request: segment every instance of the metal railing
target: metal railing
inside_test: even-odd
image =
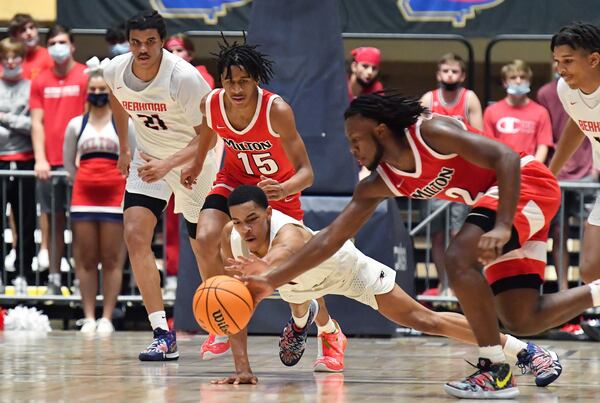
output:
[[[65,217],[65,228],[56,228],[54,215],[63,211],[57,205],[55,188],[59,181],[66,181],[68,174],[64,171],[51,171],[49,180],[53,182],[51,197],[50,230],[49,248],[55,248],[55,243],[51,241],[60,230],[65,232],[65,252],[61,260],[67,262],[67,267],[58,268],[62,282],[62,295],[45,295],[46,285],[42,281],[48,268],[42,268],[37,259],[41,245],[40,206],[37,197],[37,191],[33,194],[24,194],[23,190],[25,181],[36,181],[34,188],[38,184],[33,170],[0,170],[0,194],[2,202],[2,241],[1,249],[3,258],[9,254],[8,239],[14,236],[5,236],[13,232],[6,209],[10,199],[19,203],[18,213],[14,218],[16,226],[16,246],[17,264],[9,271],[4,259],[0,263],[0,302],[33,302],[37,301],[70,303],[79,302],[81,298],[77,293],[77,283],[74,270],[75,264],[73,259],[71,221],[69,215],[71,195],[71,186],[67,185]],[[133,273],[129,264],[124,264],[123,275],[129,282],[122,288],[128,290],[117,298],[119,302],[141,303],[141,297],[133,279]],[[163,254],[162,259],[165,278],[166,276],[166,253],[164,249],[166,234],[163,218]],[[35,228],[25,228],[25,214],[34,215]],[[34,250],[26,252],[27,246],[23,240],[33,238],[35,243]],[[31,201],[35,200],[35,206],[32,211],[27,211],[23,208],[25,200]],[[174,298],[165,298],[165,306],[174,305]],[[101,303],[103,299],[102,295],[97,295],[97,303]],[[102,275],[99,279],[99,291],[102,286]],[[56,251],[49,249],[49,255],[53,256]],[[17,192],[17,196],[9,192],[9,188]],[[33,234],[26,234],[26,231],[33,231]],[[26,259],[32,262],[27,264]],[[15,210],[11,205],[11,211]],[[10,239],[14,245],[14,239]],[[28,257],[28,253],[34,255]]]
[[[571,267],[580,267],[582,260],[582,251],[583,228],[590,210],[593,205],[596,195],[600,189],[600,183],[594,182],[568,181],[560,181],[561,193],[561,207],[555,218],[553,225],[559,225],[558,236],[553,238],[550,233],[549,242],[558,243],[556,257],[549,249],[548,253],[551,257],[548,263],[552,263],[556,272],[556,280],[559,285],[566,280],[562,277]],[[420,262],[425,265],[425,277],[418,278],[424,281],[425,289],[430,288],[438,279],[432,275],[431,246],[431,223],[445,213],[445,241],[447,246],[450,240],[450,217],[449,208],[453,203],[447,201],[433,211],[429,209],[426,217],[412,228],[412,223],[408,223],[409,233],[414,239],[425,230],[425,239],[419,239],[419,245],[424,245],[424,261]],[[431,302],[458,302],[455,296],[440,296],[418,295],[417,300]],[[565,209],[573,204],[564,202],[568,193],[577,200],[577,212],[573,215]],[[569,233],[564,233],[565,225],[568,231],[576,228],[577,234],[572,238]],[[568,239],[575,240],[571,243],[575,250],[565,250]],[[566,254],[568,258],[568,267],[560,270]],[[581,284],[581,279],[576,276],[566,279],[571,282],[576,281]],[[408,205],[408,216],[413,217],[412,204]],[[418,269],[415,275],[418,277]]]

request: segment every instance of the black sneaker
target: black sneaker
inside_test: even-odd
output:
[[[309,309],[309,315],[307,323],[302,329],[298,329],[295,324],[293,318],[290,319],[280,335],[279,348],[280,346],[279,356],[282,363],[287,366],[293,366],[297,364],[301,358],[305,350],[308,330],[309,326],[313,323],[318,312],[318,304],[316,300],[312,300]]]
[[[450,395],[458,398],[473,399],[509,399],[518,396],[519,392],[513,375],[511,370],[511,366],[507,363],[494,363],[493,365],[489,359],[480,358],[476,367],[478,371],[463,380],[446,383],[443,389]]]
[[[147,349],[139,353],[139,360],[144,361],[162,361],[177,360],[179,357],[176,340],[176,335],[175,331],[169,331],[158,328],[154,330],[154,340],[147,348]]]
[[[530,372],[535,376],[535,382],[537,386],[544,387],[555,381],[561,374],[562,370],[562,366],[559,361],[557,354],[555,352],[548,350],[529,342],[526,349],[523,349],[517,356],[518,361],[516,365],[521,369],[523,374]]]

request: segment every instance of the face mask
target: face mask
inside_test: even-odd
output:
[[[130,49],[129,47],[129,43],[125,42],[123,43],[118,43],[110,46],[110,53],[112,57],[127,53]]]
[[[11,69],[4,65],[3,67],[3,71],[2,76],[7,79],[13,79],[20,76],[22,73],[22,66],[20,65],[12,69]]]
[[[509,84],[506,91],[508,95],[525,95],[529,93],[530,91],[530,84],[528,83],[524,83],[519,85],[513,84]]]
[[[48,51],[53,60],[57,63],[61,64],[69,58],[71,54],[70,45],[58,43],[48,47]]]
[[[92,105],[97,107],[101,107],[105,106],[108,102],[109,100],[108,93],[90,93],[87,98],[88,102]]]
[[[27,47],[34,47],[38,44],[39,40],[39,38],[35,37],[37,38],[28,39],[30,40],[25,41],[25,43]]]
[[[440,87],[445,90],[448,91],[453,91],[457,90],[460,85],[460,83],[458,82],[452,83],[440,82]]]

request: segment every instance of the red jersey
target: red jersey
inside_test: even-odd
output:
[[[491,136],[510,147],[517,152],[523,152],[527,154],[534,155],[539,145],[545,145],[549,147],[553,147],[552,126],[548,111],[542,106],[532,100],[521,106],[513,106],[508,103],[506,99],[504,99],[486,108],[484,115],[484,131],[486,135]]]
[[[405,132],[409,144],[413,153],[416,165],[415,172],[406,172],[399,170],[384,162],[378,166],[377,171],[389,188],[395,195],[418,199],[438,198],[471,205],[491,187],[496,183],[496,174],[494,170],[483,168],[468,161],[456,154],[444,155],[438,153],[428,146],[420,134],[420,122],[408,128]]]
[[[47,69],[41,72],[31,83],[30,104],[30,109],[40,109],[44,110],[43,122],[45,137],[45,149],[47,160],[51,166],[63,166],[63,147],[65,131],[68,123],[71,119],[83,113],[87,95],[88,76],[84,73],[85,65],[76,62],[72,68],[65,77],[57,77],[52,69]]]
[[[255,113],[252,120],[248,126],[242,130],[235,129],[229,121],[225,110],[224,99],[225,93],[223,89],[216,89],[210,92],[206,99],[206,118],[208,126],[224,140],[225,151],[224,165],[217,175],[212,194],[217,193],[226,197],[236,187],[243,184],[250,185],[256,185],[260,180],[261,175],[271,178],[281,183],[286,181],[294,175],[296,171],[285,151],[280,137],[272,128],[269,116],[272,104],[280,96],[258,87],[258,98]],[[300,192],[281,200],[269,203],[275,208],[301,221],[303,214],[300,205]]]
[[[428,106],[431,112],[446,116],[449,116],[460,120],[465,123],[469,122],[468,102],[467,101],[468,96],[471,91],[464,88],[460,88],[457,98],[454,102],[448,103],[443,98],[441,89],[431,91],[432,96],[431,105]]]
[[[23,74],[24,78],[31,80],[35,78],[44,70],[53,67],[54,63],[47,50],[47,49],[41,46],[37,46],[34,50],[26,54],[23,64]]]

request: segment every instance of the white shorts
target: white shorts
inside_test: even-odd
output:
[[[600,195],[599,193],[596,197],[595,203],[588,217],[588,218],[587,222],[592,225],[596,226],[600,226]]]
[[[179,167],[168,172],[163,179],[154,183],[149,183],[142,181],[138,174],[138,168],[144,164],[145,162],[136,150],[131,163],[126,185],[126,191],[130,193],[140,194],[168,202],[172,194],[174,194],[175,200],[174,213],[182,213],[185,219],[192,223],[197,223],[200,211],[216,177],[217,169],[215,154],[213,150],[209,150],[200,175],[197,179],[197,183],[193,187],[191,191],[180,184],[180,176],[181,168]]]
[[[351,253],[354,263],[351,267],[336,267],[327,278],[323,280],[321,284],[309,289],[303,289],[297,286],[287,285],[280,288],[278,293],[285,302],[300,304],[326,295],[341,295],[355,300],[378,310],[378,304],[374,296],[389,293],[394,288],[396,272],[392,269],[360,252],[351,242],[347,241],[343,247],[347,253]],[[320,270],[322,265],[327,265],[330,259],[314,270]]]

